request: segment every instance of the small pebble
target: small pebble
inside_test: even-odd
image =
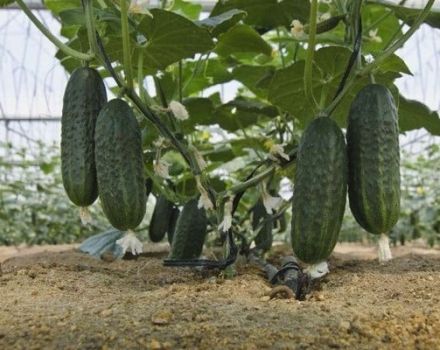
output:
[[[103,317],[108,317],[112,315],[113,313],[114,312],[110,309],[105,309],[107,310],[104,310],[99,314]]]
[[[151,320],[153,324],[158,325],[165,325],[169,324],[173,317],[173,313],[167,310],[159,310],[152,315]]]
[[[158,340],[154,339],[152,339],[150,343],[150,349],[153,350],[160,350],[162,348],[161,344]]]

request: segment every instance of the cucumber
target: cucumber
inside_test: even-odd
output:
[[[257,249],[263,252],[267,252],[271,249],[273,241],[273,237],[272,232],[274,223],[271,219],[271,215],[267,214],[266,210],[261,200],[259,200],[251,210],[252,218],[252,227],[255,233],[258,229],[258,232],[254,241]],[[259,225],[265,221],[266,221],[260,228]]]
[[[96,126],[95,137],[95,155],[97,174],[99,196],[104,213],[112,225],[121,231],[132,230],[138,226],[144,217],[146,209],[146,195],[141,134],[138,123],[129,105],[123,99],[113,99],[105,105],[99,114]]]
[[[165,234],[169,231],[173,212],[174,204],[170,201],[163,195],[159,195],[154,209],[149,228],[149,236],[152,242],[160,242],[164,238]]]
[[[348,188],[350,209],[357,222],[367,231],[374,234],[381,234],[390,231],[398,221],[400,212],[400,165],[399,136],[397,112],[392,95],[386,87],[376,84],[370,84],[363,88],[357,95],[351,106],[348,119],[347,138],[347,143],[349,162],[349,177]]]
[[[207,231],[207,217],[204,208],[198,209],[198,199],[190,199],[184,206],[182,211],[177,220],[176,227],[173,237],[170,255],[170,259],[196,259],[201,255]]]
[[[69,79],[64,93],[61,126],[61,162],[63,186],[70,200],[77,206],[86,207],[94,203],[98,196],[95,160],[95,144],[94,137],[96,121],[99,113],[107,99],[105,87],[101,77],[97,71],[91,68],[82,67],[74,70]]]
[[[179,208],[175,207],[174,207],[171,214],[170,223],[169,228],[167,232],[167,238],[169,243],[172,244],[172,242],[178,218],[179,218],[180,212]]]
[[[318,117],[311,122],[304,132],[299,146],[294,185],[294,190],[292,210],[291,235],[291,241],[295,255],[302,261],[309,264],[317,264],[326,260],[332,252],[337,241],[345,209],[347,186],[348,165],[345,140],[341,130],[335,122],[328,117]]]

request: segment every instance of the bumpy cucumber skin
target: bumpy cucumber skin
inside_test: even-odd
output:
[[[323,261],[329,257],[337,241],[344,213],[347,193],[348,161],[345,140],[342,132],[335,122],[328,117],[320,117],[312,121],[303,134],[299,147],[294,187],[291,229],[291,241],[295,255],[305,263],[313,264]]]
[[[400,168],[399,135],[397,111],[392,94],[384,85],[370,84],[365,87],[358,93],[351,106],[348,123],[347,134],[347,143],[349,162],[349,200],[351,211],[357,221],[366,231],[376,234],[387,233],[398,222],[400,211]]]
[[[164,237],[170,228],[171,219],[173,211],[174,204],[170,201],[163,195],[159,195],[156,203],[150,223],[149,230],[149,236],[152,242],[160,242]]]
[[[122,231],[136,228],[144,217],[146,209],[146,200],[145,179],[143,167],[143,156],[140,127],[129,105],[121,99],[113,99],[106,104],[99,114],[96,126],[95,137],[95,155],[99,195],[103,210],[110,223],[116,228]]]
[[[270,250],[272,246],[273,240],[273,236],[272,232],[273,228],[273,221],[269,221],[261,226],[255,238],[255,245],[258,250],[265,252]],[[252,227],[254,231],[258,228],[259,224],[264,221],[270,219],[271,215],[267,214],[266,210],[261,200],[259,200],[252,209]]]
[[[176,227],[173,237],[170,256],[171,259],[193,259],[197,258],[201,255],[207,231],[207,217],[204,208],[198,209],[198,202],[196,199],[192,199],[184,205],[183,209],[177,220]]]
[[[167,232],[167,238],[169,243],[172,244],[174,233],[175,231],[178,218],[179,218],[180,212],[179,208],[175,207],[174,207],[172,211],[170,219],[169,228]]]
[[[64,93],[61,128],[61,161],[63,185],[70,200],[77,206],[86,207],[92,204],[98,197],[95,162],[95,148],[94,135],[96,122],[99,112],[107,101],[106,91],[102,79],[96,70],[89,68],[78,68],[71,74]]]

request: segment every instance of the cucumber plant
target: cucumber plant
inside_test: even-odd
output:
[[[196,209],[206,211],[206,228],[228,238],[225,245],[233,245],[233,233],[250,231],[249,209],[260,200],[270,218],[288,206],[279,196],[270,195],[267,188],[286,179],[295,184],[291,233],[294,253],[306,264],[318,264],[328,258],[338,237],[345,201],[345,187],[351,184],[350,204],[360,224],[372,232],[390,230],[398,218],[397,202],[399,196],[397,122],[402,132],[425,126],[434,134],[440,134],[440,121],[437,114],[415,101],[403,100],[393,81],[410,72],[404,61],[395,54],[424,22],[438,27],[432,8],[434,0],[429,0],[424,8],[417,11],[379,0],[363,1],[255,0],[260,6],[250,6],[248,2],[229,0],[217,2],[208,17],[201,18],[201,6],[184,0],[162,1],[159,8],[146,8],[136,1],[81,0],[75,1],[45,1],[46,5],[62,24],[61,32],[69,41],[62,42],[35,17],[22,0],[15,0],[31,20],[58,48],[57,57],[69,73],[82,66],[94,67],[107,81],[109,88],[124,107],[110,112],[104,107],[95,131],[98,192],[110,222],[121,229],[135,229],[142,219],[145,209],[145,189],[142,182],[147,176],[152,182],[154,196],[165,198],[183,209],[177,220],[175,237],[180,243],[172,243],[172,251],[191,243],[181,236],[192,223]],[[356,146],[350,135],[382,135],[355,120],[366,113],[380,127],[382,122],[392,124],[392,140],[387,138],[387,146],[392,151],[393,165],[388,164],[391,178],[381,180],[381,149],[372,155],[371,179],[363,179],[358,159],[368,156],[369,150]],[[351,104],[357,94],[371,88],[376,81],[387,94],[374,100],[378,109],[365,111],[360,97],[349,114]],[[370,180],[376,184],[377,193],[366,199],[357,194],[355,184]],[[386,194],[392,194],[392,199],[375,209],[379,214],[359,209],[363,200],[380,201]],[[233,81],[239,85],[236,95],[227,101],[220,96],[221,86]],[[346,150],[341,129],[346,127],[349,119],[349,175],[347,180]],[[200,238],[189,253],[170,254],[180,259],[200,255]],[[399,120],[390,104],[392,94],[397,105]],[[379,227],[373,227],[362,215],[370,217]],[[121,148],[119,131],[128,145]],[[385,108],[388,116],[382,120],[378,116]],[[411,25],[404,33],[401,21]],[[417,117],[421,123],[410,122]]]

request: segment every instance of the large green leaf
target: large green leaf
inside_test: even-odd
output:
[[[288,67],[280,70],[277,70],[270,86],[268,99],[274,104],[288,111],[304,125],[314,117],[312,110],[307,104],[304,92],[304,61],[299,61]],[[315,53],[315,64],[313,68],[313,92],[316,99],[330,102],[334,95],[345,70],[349,58],[351,54],[350,50],[342,47],[333,46],[320,49]]]
[[[401,132],[404,132],[416,129],[424,128],[433,135],[440,135],[440,119],[438,113],[430,110],[427,106],[422,103],[418,101],[410,100],[400,95],[399,98],[399,106],[398,110],[399,114],[399,127]]]
[[[44,4],[46,8],[50,10],[56,14],[58,14],[63,11],[70,9],[79,8],[81,7],[81,0],[44,0]]]
[[[219,40],[216,47],[216,51],[219,55],[226,56],[236,53],[254,53],[259,54],[259,53],[270,56],[272,52],[272,48],[254,29],[247,25],[238,24],[224,34],[220,35]]]
[[[225,32],[236,24],[246,16],[246,12],[241,10],[236,9],[232,9],[213,17],[209,17],[200,21],[196,22],[199,25],[208,29],[213,36],[217,36]]]
[[[270,87],[268,98],[273,104],[287,111],[300,121],[304,127],[314,116],[312,109],[307,105],[304,90],[304,61],[299,61],[286,68],[278,70],[275,74]],[[329,105],[333,99],[335,95],[346,68],[347,63],[352,51],[342,47],[332,46],[323,48],[316,52],[313,70],[313,79],[312,83],[314,96],[317,101],[321,101],[325,107]],[[341,126],[345,126],[348,109],[357,92],[368,82],[368,77],[361,78],[363,79],[358,79],[338,105],[332,116]],[[378,71],[375,76],[377,82],[391,87],[393,81],[400,76],[399,70],[404,70],[405,66],[396,65],[391,62]]]
[[[240,65],[235,68],[232,73],[234,78],[235,79],[240,82],[255,94],[260,97],[266,98],[267,96],[269,85],[273,76],[275,72],[275,68],[272,66],[262,66]]]
[[[214,44],[207,30],[198,26],[191,21],[182,16],[168,11],[157,9],[151,9],[153,17],[145,16],[138,27],[139,32],[145,35],[148,41],[145,47],[139,49],[139,54],[144,54],[144,66],[149,72],[153,72],[164,69],[171,64],[177,62],[182,59],[192,57],[198,53],[205,53],[213,48]]]
[[[208,98],[189,98],[184,100],[184,104],[188,111],[190,118],[183,123],[186,124],[190,124],[194,126],[197,125],[210,125],[215,124],[214,116],[215,112],[215,107],[212,101]]]
[[[310,4],[309,0],[226,0],[218,1],[211,13],[211,16],[216,16],[229,10],[236,9],[246,11],[248,15],[243,21],[248,24],[269,29],[280,26],[289,26],[293,19],[298,19],[303,23],[307,20],[309,12]]]
[[[364,37],[362,50],[364,54],[367,53],[381,53],[385,48],[396,33],[400,31],[400,24],[397,18],[391,14],[389,9],[379,5],[369,5],[364,7],[362,14],[362,22],[364,30]],[[378,19],[383,19],[379,21]]]
[[[389,0],[376,0],[376,2],[381,4],[393,10],[396,16],[407,24],[412,25],[422,10],[422,8],[417,6],[412,7],[412,8],[404,6],[400,6],[394,2]],[[436,7],[434,6],[431,10],[424,22],[435,28],[440,28],[440,7]]]
[[[214,58],[201,61],[197,61],[185,62],[183,73],[183,77],[184,95],[192,95],[198,93],[211,86],[228,82],[228,81],[232,80],[232,76],[226,65],[217,58]]]
[[[189,2],[190,1],[178,0],[174,0],[173,3],[173,7],[172,5],[171,11],[182,15],[192,20],[197,20],[199,17],[202,9],[202,5]]]

